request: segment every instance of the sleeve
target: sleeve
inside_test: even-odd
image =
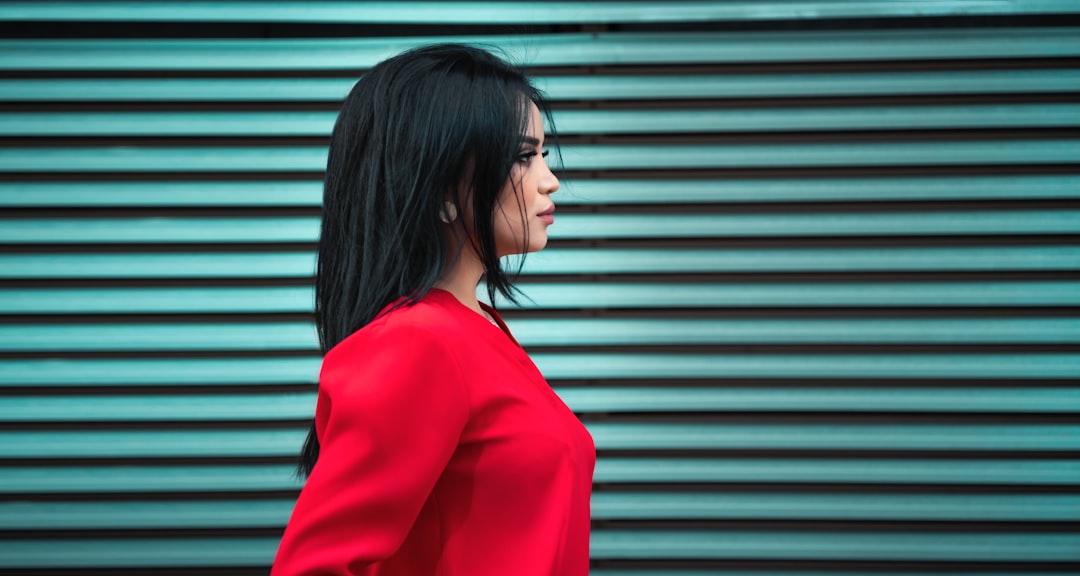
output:
[[[439,338],[424,326],[384,326],[377,334],[329,353],[323,361],[315,423],[320,443],[320,456],[298,499],[282,539],[272,571],[272,576],[341,575],[355,574],[369,564],[391,556],[403,543],[456,447],[470,415],[464,376],[454,355],[448,351],[445,337]]]

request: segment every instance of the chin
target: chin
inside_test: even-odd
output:
[[[531,239],[527,252],[530,253],[538,252],[542,250],[546,247],[547,243],[547,239],[546,234],[541,238]]]
[[[528,238],[528,242],[523,250],[524,238],[519,238],[514,247],[510,248],[508,243],[501,243],[497,244],[497,252],[500,258],[507,256],[527,254],[541,251],[545,248],[548,242],[548,236],[546,231],[532,232]]]

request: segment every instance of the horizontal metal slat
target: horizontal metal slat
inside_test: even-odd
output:
[[[831,178],[642,180],[567,179],[554,199],[561,205],[689,204],[706,203],[857,202],[871,203],[900,201],[1080,199],[1080,176],[1065,174],[1046,175],[947,176],[943,177]],[[163,206],[320,207],[323,185],[318,181],[269,181],[66,182],[0,182],[0,207],[140,207]]]
[[[532,356],[546,376],[553,379],[572,378],[701,378],[976,378],[992,379],[1009,378],[1080,378],[1080,354],[1029,353],[1025,354],[959,354],[937,355],[906,354],[830,355],[786,355],[690,354],[668,355],[663,354],[571,353],[537,353]]]
[[[781,424],[772,423],[752,424],[660,424],[595,422],[586,424],[599,450],[710,450],[755,451],[763,450],[896,451],[974,452],[995,451],[1074,452],[1080,449],[1080,425],[1068,424]],[[0,458],[41,459],[86,458],[263,457],[295,457],[307,431],[299,428],[283,429],[229,430],[140,430],[136,434],[130,430],[18,431],[0,430]]]
[[[761,283],[717,284],[628,283],[599,282],[591,283],[520,284],[527,298],[520,299],[520,309],[574,310],[588,308],[626,309],[643,308],[655,309],[716,307],[729,308],[774,307],[825,307],[848,308],[859,307],[918,308],[1009,306],[1080,306],[1080,281],[987,281],[983,282],[806,283],[794,285]],[[215,287],[211,288],[66,288],[0,289],[0,314],[138,314],[161,313],[313,313],[313,290],[309,287]],[[499,298],[499,306],[508,306]]]
[[[52,459],[85,458],[141,458],[202,457],[291,457],[297,456],[307,432],[298,428],[264,430],[237,430],[233,429],[186,431],[140,430],[136,433],[132,431],[56,431],[42,432],[0,431],[0,458]],[[18,447],[19,442],[27,442],[26,446]]]
[[[844,72],[796,73],[782,71],[766,74],[740,74],[735,72],[707,75],[664,74],[660,82],[656,76],[532,76],[533,82],[553,100],[700,99],[751,98],[792,98],[846,96],[871,96],[1041,93],[1074,92],[1080,90],[1080,70],[1064,68],[1033,70],[1010,69],[1003,63],[1001,68],[990,70],[907,71],[903,70]],[[17,89],[27,91],[29,97],[40,93],[47,100],[62,91],[45,84],[40,91],[29,92],[35,85]],[[199,94],[192,94],[191,98],[199,98]]]
[[[1067,494],[1018,495],[1006,494],[938,495],[932,494],[909,495],[883,494],[672,493],[660,492],[632,493],[599,491],[592,494],[592,520],[661,520],[665,519],[871,521],[1058,522],[1074,521],[1080,511],[1080,496]],[[129,530],[279,528],[286,524],[293,506],[293,499],[279,499],[220,501],[57,502],[0,502],[0,530],[15,531],[101,529]]]
[[[642,145],[634,144],[566,144],[561,148],[567,170],[693,169],[843,167],[870,167],[1060,164],[1080,164],[1080,148],[1075,140],[1046,140],[959,141],[761,144]],[[322,146],[261,147],[143,147],[0,148],[0,172],[40,173],[91,172],[288,172],[307,171],[320,173],[325,170],[326,150]]]
[[[924,3],[881,3],[868,0],[810,4],[780,1],[754,2],[744,1],[713,3],[675,1],[659,6],[654,2],[626,1],[615,3],[553,3],[537,6],[508,2],[455,1],[451,2],[414,1],[389,3],[359,1],[345,2],[277,2],[260,5],[255,14],[249,2],[142,2],[120,1],[73,2],[8,2],[0,8],[0,20],[16,21],[227,22],[288,22],[418,24],[505,24],[655,22],[691,22],[725,20],[749,20],[914,17],[1069,13],[1077,11],[1075,4],[1062,0],[1016,0],[1006,3],[989,3],[970,0]]]
[[[742,387],[689,388],[666,386],[662,388],[555,388],[558,394],[575,413],[673,412],[865,412],[882,413],[905,412],[935,413],[1080,413],[1080,389],[1038,387],[973,389],[969,388],[810,388],[788,387],[751,388]],[[112,396],[29,396],[0,398],[0,423],[156,422],[161,421],[205,422],[299,420],[314,417],[315,393],[277,393],[271,394]]]
[[[319,348],[316,330],[311,322],[248,323],[246,324],[209,323],[205,324],[56,325],[0,325],[0,352],[129,351],[284,350],[305,350],[315,353]],[[1070,330],[1069,325],[1058,325],[1058,329]],[[1038,330],[1039,323],[1028,327]]]
[[[83,465],[58,467],[6,466],[0,469],[0,494],[95,494],[110,493],[135,494],[185,492],[220,493],[299,490],[304,482],[296,477],[296,467],[288,464],[211,465],[185,463],[180,465],[118,466],[89,466]],[[1035,472],[1036,476],[1049,478],[1055,473],[1049,469],[1047,473]]]
[[[719,576],[760,576],[761,570],[731,570],[724,568],[719,574],[716,570],[700,569],[683,569],[679,567],[660,569],[642,569],[604,568],[590,569],[590,576]],[[879,574],[886,576],[955,576],[955,571],[948,572],[935,569],[921,568],[915,571],[903,570],[890,566],[879,571],[864,569],[860,572],[869,576]],[[847,576],[851,572],[823,570],[815,568],[808,571],[796,569],[769,570],[770,576]],[[979,576],[1015,576],[1015,572],[1010,572],[1008,567],[997,570],[989,570],[977,568]],[[1040,571],[1039,576],[1075,576],[1069,571]],[[973,572],[977,569],[973,568],[968,572]]]
[[[314,356],[297,358],[290,357],[181,359],[127,359],[123,360],[81,359],[0,360],[0,385],[63,386],[81,386],[88,387],[116,385],[204,385],[227,384],[232,385],[255,384],[313,384],[317,382],[321,359]]]
[[[1054,210],[981,210],[930,212],[867,212],[730,214],[558,214],[548,234],[551,239],[671,238],[834,236],[929,236],[1068,234],[1080,233],[1080,210],[1058,209]],[[176,217],[75,219],[43,219],[29,218],[0,221],[0,244],[155,243],[316,243],[319,233],[320,218],[301,216],[253,218],[204,217],[198,218]]]
[[[685,133],[764,132],[890,130],[935,130],[1068,127],[1080,124],[1080,105],[1043,103],[1041,104],[945,105],[807,108],[784,108],[721,110],[620,110],[560,111],[555,113],[555,124],[559,131],[569,134]],[[55,125],[50,117],[47,125],[33,132],[50,136]],[[22,126],[12,121],[16,129],[33,130],[36,126]],[[4,119],[0,117],[0,134],[6,128]]]
[[[872,317],[851,319],[760,318],[752,319],[639,319],[619,318],[559,319],[521,318],[509,320],[510,329],[524,346],[700,345],[799,344],[1046,344],[1080,343],[1080,318],[939,318],[905,319]],[[307,350],[316,353],[318,344],[315,328],[311,322],[259,322],[255,323],[103,324],[0,325],[0,352],[87,352]]]
[[[589,571],[590,576],[716,576],[720,574],[724,576],[762,576],[762,572],[755,570],[746,571],[723,568],[723,572],[718,573],[714,570],[697,570],[697,568],[688,568],[684,571],[682,567],[663,568],[659,570],[638,570],[638,568],[617,568],[599,567]],[[915,568],[891,567],[871,571],[863,570],[862,574],[877,576],[956,576],[956,572],[944,572],[924,567]],[[770,576],[849,576],[850,572],[844,571],[819,570],[818,566],[806,571],[773,571],[766,573]],[[964,567],[964,573],[973,576],[1014,576],[1016,572],[1009,572],[1010,568],[1004,566],[998,570],[986,570]],[[1053,571],[1048,568],[1047,572],[1039,572],[1039,576],[1076,576],[1066,569]]]
[[[533,76],[532,80],[553,101],[602,99],[607,100],[647,99],[800,98],[806,97],[995,94],[1054,94],[1080,91],[1080,71],[1066,68],[1025,70],[1006,69],[978,70],[799,73],[696,75],[665,74],[659,82],[656,76],[603,75],[599,76]],[[95,102],[178,102],[335,102],[343,100],[357,78],[164,78],[142,79],[120,78],[92,79],[66,78],[62,79],[0,79],[0,101]]]
[[[292,499],[279,498],[260,500],[200,501],[188,500],[178,501],[102,502],[0,502],[0,530],[23,531],[64,529],[69,530],[89,529],[96,530],[225,529],[248,528],[281,528],[286,524],[294,503]]]
[[[1016,28],[841,31],[623,33],[619,32],[565,33],[552,35],[396,37],[392,38],[213,40],[0,40],[0,70],[353,70],[365,68],[406,49],[438,42],[463,42],[499,46],[513,59],[534,66],[637,64],[921,60],[1026,58],[1065,58],[1080,55],[1080,36],[1075,28]]]
[[[262,180],[258,181],[211,182],[201,181],[132,182],[122,181],[103,182],[89,181],[57,182],[0,182],[0,207],[113,207],[174,206],[321,207],[323,189],[321,181],[302,181]]]
[[[662,110],[563,110],[554,112],[555,125],[561,134],[645,134],[892,130],[935,130],[1080,127],[1080,104],[1041,103],[1037,104],[991,104],[802,108]],[[269,137],[329,137],[337,114],[329,111],[221,112],[34,112],[0,113],[0,137],[105,137],[128,136],[172,137],[204,136]]]
[[[0,233],[0,243],[28,244],[33,243],[171,243],[177,242],[192,243],[237,242],[249,243],[255,240],[269,243],[282,242],[299,242],[314,243],[318,240],[320,222],[318,217],[303,217],[233,218],[179,218],[171,217],[79,219],[20,219],[4,221]],[[273,236],[265,237],[266,232]]]
[[[1045,234],[1080,232],[1080,210],[1059,209],[1055,210],[980,211],[915,213],[898,212],[805,214],[713,214],[701,215],[613,214],[590,215],[582,214],[559,215],[556,219],[558,226],[550,228],[549,235],[553,238],[627,238],[650,237],[676,238],[683,237],[733,237],[840,236],[855,235],[884,236],[898,235]]]
[[[856,459],[762,458],[634,458],[600,455],[593,479],[599,483],[631,484],[638,483],[660,484],[701,483],[726,484],[771,484],[898,485],[1070,486],[1080,484],[1080,460],[896,459],[860,457]],[[128,465],[41,467],[23,465],[0,467],[0,494],[136,494],[182,492],[248,492],[297,490],[303,484],[295,475],[295,466],[287,464],[211,465],[184,464],[180,465]]]
[[[788,450],[869,450],[881,451],[902,450],[964,450],[968,451],[1007,450],[1069,451],[1080,448],[1080,426],[1064,425],[985,425],[955,424],[949,425],[835,424],[813,425],[763,424],[762,425],[658,424],[588,423],[598,449],[617,450],[665,449]]]
[[[300,420],[313,418],[316,396],[313,392],[237,395],[100,396],[0,397],[0,422],[134,422],[179,421],[198,422]],[[139,412],[124,414],[128,409]]]
[[[601,318],[577,319],[541,319],[519,318],[508,322],[517,340],[527,346],[633,345],[666,344],[686,345],[703,344],[810,343],[882,344],[949,343],[1062,343],[1080,340],[1080,319],[1068,318],[937,318],[907,319],[885,318],[832,319],[776,318],[732,319],[623,319]],[[81,340],[88,338],[100,327],[92,326],[72,337]],[[19,338],[15,327],[0,349],[8,349],[5,343]],[[146,338],[146,334],[130,334],[131,343]]]
[[[25,569],[38,568],[53,569],[130,568],[183,567],[188,568],[265,566],[269,569],[280,541],[280,537],[229,537],[218,536],[211,538],[149,538],[144,535],[137,538],[21,539],[7,542],[0,549],[0,566],[11,569]]]
[[[0,278],[44,279],[69,278],[89,279],[96,278],[312,278],[316,268],[316,254],[313,250],[298,252],[237,252],[139,253],[17,254],[0,254]],[[1035,260],[1045,262],[1042,257]]]
[[[0,289],[0,314],[63,314],[67,313],[90,314],[113,313],[298,313],[312,313],[314,309],[314,293],[311,287],[285,287],[238,288],[64,288]]]
[[[280,102],[289,101],[312,102],[341,102],[358,78],[310,78],[150,78],[140,79],[124,78],[0,79],[0,102],[17,101],[60,102],[236,102]],[[1071,81],[1066,75],[1064,83],[1048,79],[1040,83],[1053,93],[1056,86],[1071,86]]]
[[[1000,379],[1007,378],[1044,379],[1080,378],[1080,354],[1057,353],[849,354],[784,354],[624,353],[563,353],[537,352],[531,356],[548,379],[734,378],[859,378],[923,378]],[[267,357],[263,358],[137,359],[60,359],[0,360],[0,386],[54,386],[266,384],[316,383],[320,361],[318,357],[285,358]]]
[[[1080,559],[1080,535],[1058,532],[1034,533],[889,533],[887,537],[875,532],[827,530],[808,532],[777,530],[701,531],[679,530],[671,531],[598,529],[592,535],[590,546],[592,558],[744,559],[748,557],[764,557],[780,560],[956,561],[975,562],[1065,562]],[[193,567],[270,565],[278,542],[278,537],[158,538],[134,539],[35,540],[21,539],[0,550],[0,564],[14,568],[67,567],[149,567],[162,566]]]
[[[1080,269],[1080,247],[1061,245],[976,247],[966,246],[865,248],[693,249],[550,248],[539,254],[529,255],[521,271],[522,275],[555,274],[580,274],[842,272],[993,271],[1060,271]],[[89,253],[0,254],[0,279],[195,278],[313,278],[316,254],[312,251],[298,252]],[[511,258],[503,264],[509,269],[517,270],[517,259]]]
[[[631,530],[595,531],[591,542],[592,558],[624,558],[628,559],[673,558],[688,559],[699,558],[740,560],[761,557],[777,560],[816,560],[913,561],[1027,562],[1042,561],[1073,561],[1080,558],[1080,534],[1048,532],[1037,534],[988,533],[970,534],[949,532],[889,533],[885,535],[869,531],[847,532],[828,530],[800,531],[741,530],[691,531],[676,530],[659,532]]]

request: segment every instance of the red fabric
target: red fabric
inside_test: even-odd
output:
[[[299,497],[277,553],[271,576],[327,575],[576,576],[588,574],[590,499],[595,450],[591,435],[558,397],[503,324],[498,328],[442,290],[433,290],[417,304],[387,313],[334,347],[323,360],[315,422],[322,449],[318,462]]]

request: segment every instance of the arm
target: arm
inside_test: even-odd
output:
[[[386,326],[372,337],[345,342],[324,358],[316,417],[320,448],[320,457],[298,500],[280,546],[272,575],[354,574],[356,569],[390,556],[400,547],[455,449],[468,418],[469,407],[463,375],[454,356],[446,350],[446,342],[420,326]]]

